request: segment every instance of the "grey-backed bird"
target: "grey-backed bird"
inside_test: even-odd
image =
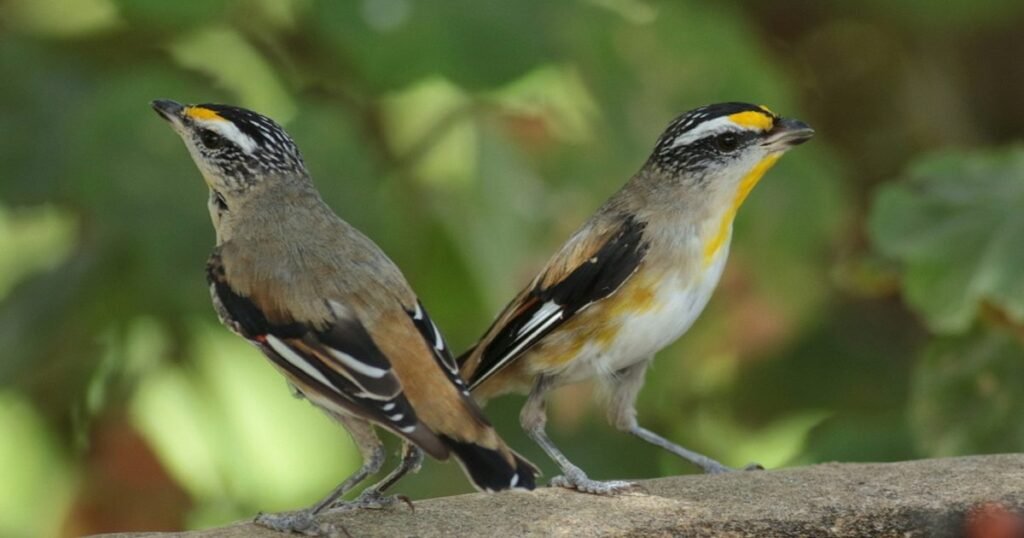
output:
[[[545,432],[545,399],[550,390],[595,377],[604,384],[609,391],[608,419],[616,427],[690,461],[711,473],[729,470],[716,461],[678,445],[637,424],[635,402],[654,355],[686,332],[707,304],[726,264],[735,214],[755,185],[784,152],[812,137],[813,131],[804,122],[780,117],[764,107],[741,103],[721,103],[694,109],[670,123],[642,168],[568,239],[527,286],[500,313],[475,346],[459,358],[461,372],[479,402],[510,392],[529,393],[520,415],[522,427],[562,469],[551,483],[598,494],[612,494],[631,486],[627,481],[593,481],[552,443]]]
[[[295,514],[261,515],[256,521],[274,529],[313,532],[318,528],[317,515],[325,509],[343,506],[379,505],[389,500],[380,494],[408,471],[419,469],[423,451],[440,460],[455,456],[477,489],[534,488],[536,468],[508,448],[468,394],[446,342],[396,265],[367,237],[338,217],[322,200],[291,137],[275,121],[247,109],[217,104],[182,105],[166,99],[151,104],[182,138],[209,189],[209,210],[216,233],[216,247],[207,264],[207,276],[214,307],[223,324],[256,346],[284,376],[296,392],[342,424],[350,433],[363,456],[363,466],[313,507]],[[404,440],[402,464],[380,482],[366,489],[355,503],[342,503],[339,498],[382,467],[386,454],[373,428],[376,424]]]

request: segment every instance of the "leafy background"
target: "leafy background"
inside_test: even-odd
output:
[[[701,103],[748,100],[808,121],[819,131],[815,140],[784,158],[742,209],[727,273],[708,310],[691,332],[659,356],[640,401],[641,422],[668,437],[737,466],[754,460],[773,467],[828,461],[880,461],[1024,449],[1024,148],[1024,63],[1024,5],[1016,0],[861,3],[608,0],[544,1],[300,0],[7,0],[0,4],[0,470],[0,536],[70,535],[129,529],[164,530],[206,526],[311,503],[360,463],[347,435],[305,403],[290,398],[283,382],[254,350],[216,325],[201,272],[213,240],[202,183],[179,141],[147,106],[151,98],[228,102],[255,108],[282,121],[297,140],[326,199],[342,216],[372,236],[402,267],[455,347],[467,346],[557,245],[641,164],[664,125],[676,115]],[[559,390],[551,407],[553,437],[574,460],[598,478],[646,477],[694,471],[671,456],[608,428],[587,384]],[[398,488],[415,499],[469,490],[456,466],[432,462]],[[488,410],[507,439],[551,474],[556,470],[517,428],[518,396],[494,401]]]

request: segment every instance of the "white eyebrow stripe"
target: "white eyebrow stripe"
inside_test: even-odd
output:
[[[737,132],[748,131],[755,131],[760,132],[761,130],[756,128],[743,126],[734,122],[726,116],[723,116],[700,124],[676,138],[671,145],[672,148],[687,145],[705,137],[729,131]]]
[[[233,143],[241,149],[245,154],[251,154],[258,146],[257,142],[251,137],[240,130],[233,122],[222,119],[212,119],[210,120],[196,120],[196,123],[203,127],[215,132]]]

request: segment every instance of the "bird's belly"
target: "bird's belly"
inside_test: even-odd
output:
[[[614,337],[590,341],[583,345],[575,359],[567,362],[558,376],[562,383],[572,383],[595,377],[606,379],[618,371],[646,360],[676,340],[690,328],[705,308],[719,280],[726,256],[722,255],[697,278],[686,278],[682,275],[667,275],[652,285],[654,301],[648,308],[630,309],[628,305],[613,309],[620,312],[612,323],[617,327]]]

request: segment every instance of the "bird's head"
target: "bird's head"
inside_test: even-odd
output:
[[[779,117],[766,107],[743,103],[730,102],[704,106],[685,113],[673,121],[661,136],[645,167],[648,173],[642,176],[652,179],[649,186],[669,203],[678,203],[680,195],[690,211],[711,224],[706,255],[712,256],[728,237],[732,222],[740,206],[760,179],[786,151],[809,140],[815,132],[807,124],[799,120]]]
[[[692,185],[718,188],[736,185],[751,173],[758,173],[758,178],[786,151],[810,139],[815,132],[802,121],[779,117],[764,106],[732,102],[704,106],[685,113],[671,123],[659,139],[647,165],[669,176]]]
[[[169,122],[185,143],[193,159],[211,190],[227,197],[242,192],[269,178],[304,178],[308,175],[299,150],[291,138],[280,125],[265,116],[243,108],[217,104],[183,105],[171,100],[154,100],[151,105],[157,113]]]
[[[183,140],[210,190],[208,208],[218,236],[228,233],[223,226],[237,210],[269,196],[273,198],[283,190],[289,192],[314,192],[301,155],[295,143],[280,125],[265,116],[243,108],[217,104],[183,105],[171,100],[156,100],[151,103],[155,111],[168,122]]]

